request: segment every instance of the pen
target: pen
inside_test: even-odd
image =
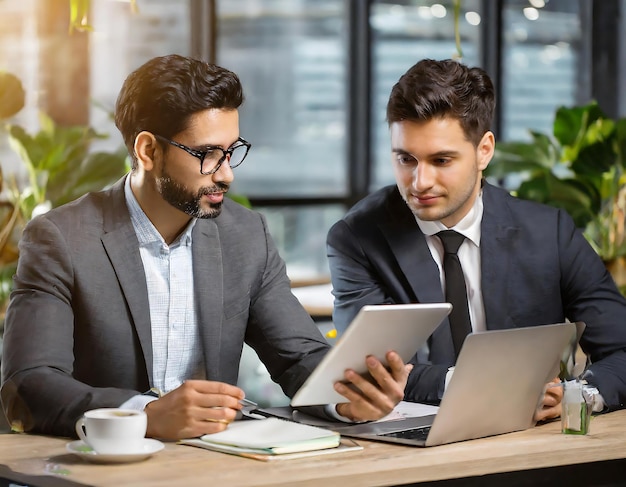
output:
[[[239,400],[239,403],[245,407],[247,407],[253,409],[257,408],[258,404],[253,401],[244,398],[244,399]],[[213,406],[210,408],[217,409],[223,409],[223,407],[219,406]]]
[[[567,381],[562,381],[560,382],[552,383],[548,384],[547,388],[559,387],[563,387]],[[578,381],[583,385],[587,385],[587,381],[583,379]]]
[[[252,401],[248,399],[244,398],[239,401],[243,406],[246,406],[254,408],[255,408],[259,405],[253,401]]]
[[[244,406],[244,409],[238,413],[248,418],[257,419],[266,419],[266,415],[262,414],[258,409],[257,411],[258,404],[253,401],[244,398],[238,402]]]

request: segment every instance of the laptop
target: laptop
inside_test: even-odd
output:
[[[419,417],[343,426],[334,422],[332,428],[344,436],[422,447],[428,447],[523,430],[534,426],[534,414],[542,397],[545,384],[557,376],[563,350],[570,347],[577,334],[575,322],[473,333],[466,337],[452,376],[436,414]]]
[[[424,345],[433,332],[450,312],[453,305],[447,303],[416,303],[410,304],[368,305],[362,307],[345,332],[325,356],[291,400],[291,406],[331,404],[347,400],[334,390],[334,383],[344,379],[344,371],[349,368],[367,377],[367,369],[365,363],[366,356],[373,355],[386,364],[385,355],[388,350],[395,350],[405,362],[409,361],[420,347]]]

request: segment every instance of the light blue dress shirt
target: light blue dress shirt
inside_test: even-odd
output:
[[[168,245],[140,207],[130,187],[130,177],[126,179],[125,191],[126,201],[138,240],[147,284],[152,333],[153,363],[153,382],[150,386],[162,393],[166,393],[180,386],[186,379],[205,379],[203,352],[199,334],[194,296],[192,245],[192,231],[196,221],[192,219],[188,226],[172,244]],[[153,398],[141,396],[123,403],[122,407],[131,407],[141,409]]]

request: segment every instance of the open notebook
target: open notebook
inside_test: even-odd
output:
[[[328,429],[275,418],[258,420],[240,420],[230,424],[226,430],[217,433],[204,435],[199,438],[183,439],[178,443],[265,461],[276,459],[298,458],[306,456],[335,453],[363,448],[349,441],[342,441],[339,433]]]

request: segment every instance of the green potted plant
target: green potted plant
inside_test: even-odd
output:
[[[626,261],[626,235],[625,226],[626,204],[626,175],[624,169],[626,154],[626,118],[616,120],[606,116],[596,103],[592,102],[584,106],[560,107],[556,111],[552,134],[530,131],[531,142],[498,142],[493,160],[484,175],[500,183],[518,197],[541,202],[567,210],[592,246],[604,261],[622,290],[626,289],[626,276],[621,269]]]
[[[13,231],[19,216],[19,209],[9,201],[0,201],[0,288],[0,335],[2,331],[3,318],[10,289],[10,279],[14,266],[10,264],[17,260],[17,250],[12,241]],[[0,121],[11,118],[23,108],[25,103],[25,92],[21,82],[17,77],[10,73],[0,71]],[[0,164],[0,194],[5,186],[4,176]]]
[[[114,182],[128,171],[127,153],[124,147],[114,152],[90,152],[90,146],[94,140],[106,137],[87,126],[61,127],[45,114],[40,114],[40,130],[31,136],[21,125],[7,123],[8,119],[20,111],[24,105],[24,91],[20,81],[14,75],[0,72],[0,116],[5,122],[0,131],[8,140],[10,147],[19,155],[28,175],[28,184],[20,185],[15,177],[0,174],[0,190],[4,189],[9,198],[0,202],[0,219],[2,226],[0,233],[0,338],[2,333],[4,314],[12,284],[12,277],[17,266],[18,251],[17,246],[23,227],[33,216],[70,201],[87,192],[101,189]]]

